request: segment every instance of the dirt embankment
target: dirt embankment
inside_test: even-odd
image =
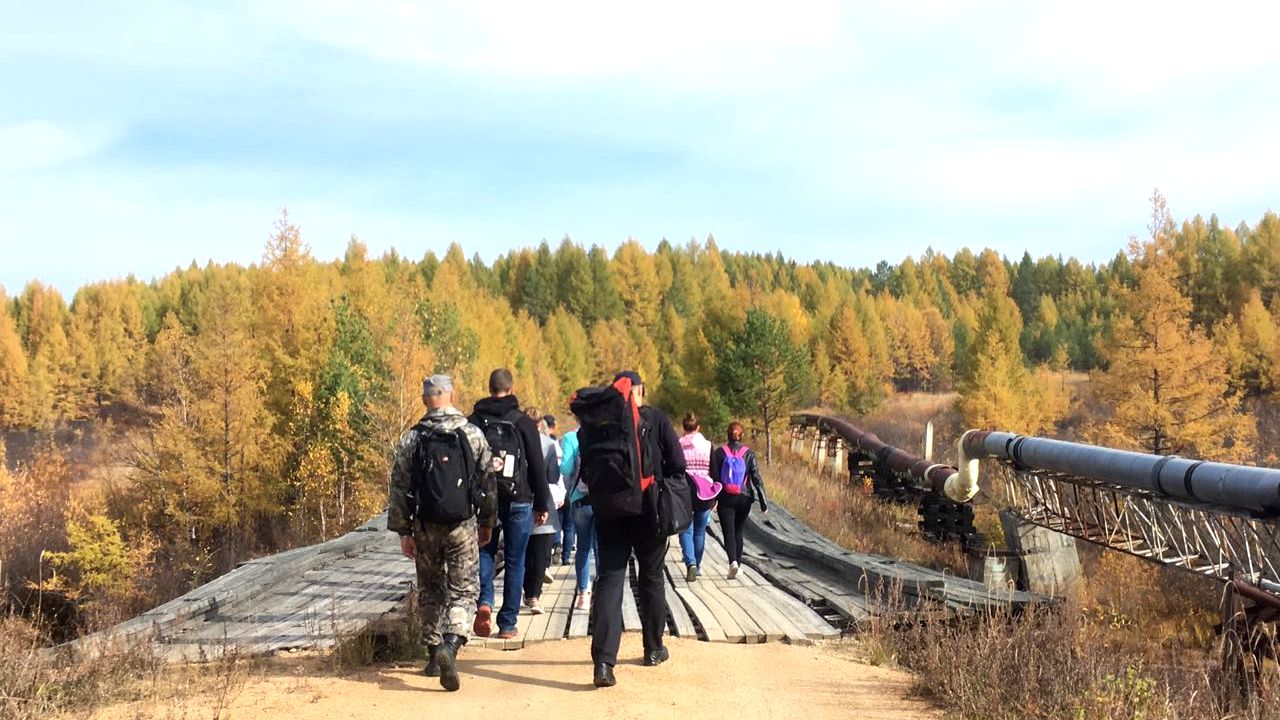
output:
[[[593,689],[588,639],[545,643],[516,652],[465,649],[461,663],[463,687],[458,693],[445,693],[435,680],[422,676],[419,665],[377,666],[343,674],[317,671],[314,663],[271,663],[250,673],[229,692],[204,693],[165,702],[130,703],[103,710],[93,717],[105,719],[212,717],[249,718],[256,720],[328,720],[332,718],[566,718],[599,717],[615,720],[649,718],[824,720],[829,718],[900,719],[942,718],[928,703],[910,696],[911,678],[904,673],[857,663],[840,646],[797,647],[780,644],[735,645],[669,640],[673,660],[653,669],[640,665],[640,637],[630,633],[624,639],[615,688]]]

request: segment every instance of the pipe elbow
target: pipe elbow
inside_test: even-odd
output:
[[[944,484],[944,494],[953,501],[959,503],[969,503],[979,490],[979,460],[968,456],[965,450],[965,437],[976,431],[971,430],[964,433],[958,443],[958,471],[947,478]]]

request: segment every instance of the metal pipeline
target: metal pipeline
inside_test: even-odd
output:
[[[1008,462],[1019,468],[1056,472],[1151,492],[1180,500],[1212,504],[1262,514],[1280,514],[1280,470],[1195,460],[1172,456],[1160,456],[996,431],[969,431],[961,439],[962,456],[977,458],[992,458]]]
[[[837,435],[857,454],[874,462],[878,470],[904,478],[909,478],[916,484],[926,489],[944,494],[955,502],[965,503],[971,500],[977,490],[977,461],[962,462],[962,470],[946,465],[932,462],[885,443],[874,434],[845,421],[825,416],[808,414],[798,414],[792,417],[793,425],[814,426]],[[966,458],[962,448],[961,460]]]

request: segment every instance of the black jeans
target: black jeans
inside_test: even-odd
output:
[[[544,581],[544,577],[549,566],[551,549],[556,536],[552,534],[537,534],[530,536],[526,552],[525,572],[523,582],[523,593],[525,598],[541,598]]]
[[[623,592],[630,592],[627,576],[628,560],[635,551],[639,591],[638,608],[641,621],[645,653],[662,648],[667,611],[663,565],[667,549],[667,537],[656,537],[652,518],[639,516],[625,519],[596,519],[599,556],[599,568],[593,607],[595,615],[591,650],[593,662],[615,665],[623,627],[622,610]]]
[[[744,532],[746,522],[751,510],[753,499],[743,495],[728,495],[722,492],[718,499],[718,516],[721,526],[723,543],[729,562],[740,562],[743,554]]]

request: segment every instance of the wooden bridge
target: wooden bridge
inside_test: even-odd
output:
[[[718,525],[711,525],[701,579],[688,584],[676,541],[671,540],[667,558],[668,631],[677,636],[715,642],[744,643],[776,642],[809,643],[853,630],[879,612],[876,598],[889,593],[899,594],[905,607],[922,612],[964,613],[1000,606],[1018,606],[1042,599],[1034,594],[988,588],[982,584],[888,558],[845,551],[776,505],[768,515],[753,514],[748,524],[744,566],[736,579],[727,580],[727,558],[718,540]],[[97,636],[80,641],[79,648],[105,641],[153,644],[164,657],[176,661],[199,661],[233,653],[240,656],[267,655],[286,650],[330,648],[345,639],[400,629],[414,585],[413,563],[400,554],[397,536],[385,530],[385,516],[378,516],[350,533],[327,542],[250,561],[226,575]],[[590,635],[591,614],[573,610],[574,576],[573,566],[554,566],[542,599],[547,613],[535,616],[521,609],[518,639],[472,638],[474,645],[514,650],[533,643]],[[632,592],[624,594],[624,629],[639,631],[634,565],[629,578]]]

